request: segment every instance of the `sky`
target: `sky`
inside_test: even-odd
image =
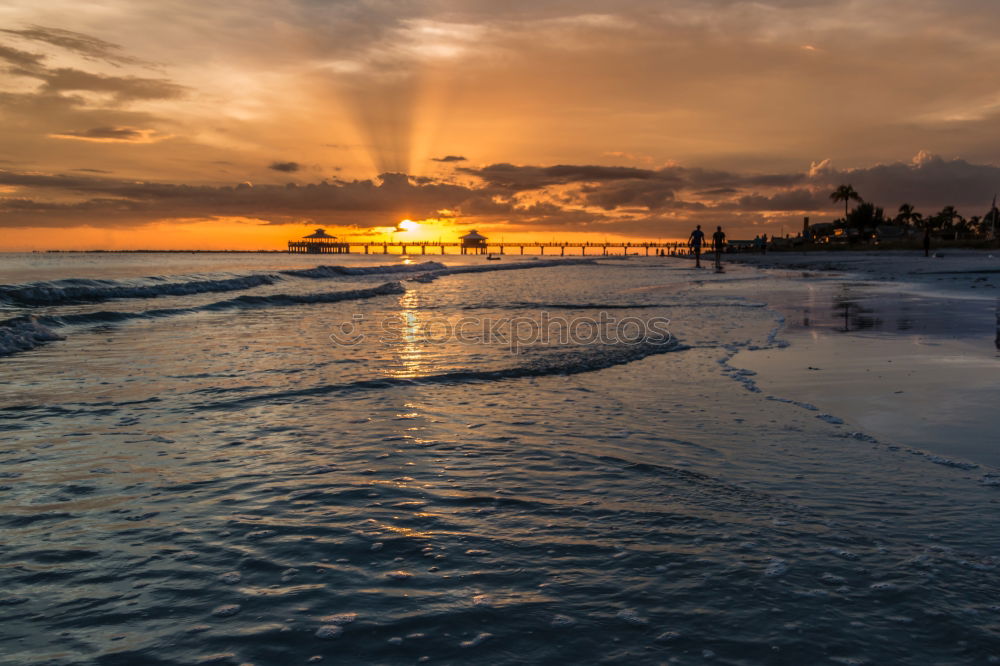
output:
[[[984,215],[1000,185],[1000,86],[1000,4],[993,0],[615,0],[249,0],[233,3],[180,0],[4,0],[0,16],[0,250],[127,248],[276,249],[320,226],[343,238],[383,240],[401,219],[417,220],[412,240],[453,240],[471,228],[506,240],[686,238],[695,224],[722,225],[733,239],[797,232],[805,215],[815,222],[833,220],[842,209],[828,194],[845,182],[890,214],[908,202],[926,215],[952,204],[965,216]]]

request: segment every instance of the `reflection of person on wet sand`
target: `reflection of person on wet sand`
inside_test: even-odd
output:
[[[715,265],[716,271],[722,271],[721,260],[721,254],[726,242],[726,236],[721,226],[717,226],[717,230],[713,235],[713,249],[715,253]]]
[[[688,245],[695,255],[696,263],[696,268],[701,268],[700,260],[701,248],[704,242],[705,233],[701,231],[701,225],[699,224],[689,237]]]

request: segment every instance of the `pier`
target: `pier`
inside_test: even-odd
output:
[[[515,255],[536,254],[542,256],[562,256],[573,255],[588,256],[633,255],[656,256],[661,249],[667,255],[686,248],[686,243],[677,241],[667,242],[645,242],[641,243],[556,241],[546,242],[497,242],[485,241],[473,248],[467,243],[438,241],[381,241],[377,242],[344,240],[339,243],[344,249],[338,250],[343,253],[428,255],[461,254],[473,253],[480,254]]]

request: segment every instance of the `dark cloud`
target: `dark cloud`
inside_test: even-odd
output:
[[[632,167],[556,165],[547,167],[535,166],[519,166],[507,163],[499,163],[480,168],[458,168],[459,172],[475,176],[496,187],[514,191],[539,189],[555,185],[629,179],[643,179],[656,177],[656,172]]]
[[[608,183],[603,183],[597,186],[585,187],[581,190],[588,205],[596,206],[608,211],[623,208],[637,206],[643,207],[649,210],[660,210],[666,207],[675,200],[676,193],[675,189],[671,184],[657,180],[625,180]]]
[[[430,158],[434,161],[439,162],[456,162],[467,161],[467,158],[463,156],[448,155],[438,158]]]
[[[486,192],[460,186],[435,182],[418,183],[404,174],[383,173],[378,180],[360,180],[302,185],[276,185],[196,186],[132,181],[79,175],[42,174],[0,170],[0,184],[33,191],[33,196],[0,199],[3,226],[71,226],[93,222],[96,214],[109,225],[116,226],[173,218],[250,217],[278,224],[310,220],[332,224],[355,224],[359,226],[381,226],[405,217],[420,219],[434,216],[443,208],[463,209],[467,202],[490,196]],[[52,202],[52,198],[76,198],[69,202]]]
[[[34,25],[27,28],[17,30],[13,29],[2,29],[1,32],[17,36],[28,40],[45,43],[74,52],[90,59],[99,60],[114,64],[141,64],[140,60],[122,55],[120,46],[88,35],[63,29]]]
[[[112,94],[114,104],[120,104],[132,101],[143,100],[170,99],[180,97],[186,92],[185,88],[169,80],[137,77],[131,76],[121,77],[100,75],[69,68],[61,68],[36,72],[29,74],[44,81],[41,94],[77,91],[85,91]]]
[[[539,230],[573,229],[641,237],[669,237],[681,234],[691,223],[722,224],[738,235],[795,223],[805,214],[817,221],[837,217],[839,208],[828,195],[840,183],[850,183],[867,199],[893,213],[902,202],[910,202],[927,214],[953,204],[965,215],[981,214],[988,207],[995,189],[1000,189],[1000,168],[922,154],[912,162],[841,171],[828,165],[799,173],[761,175],[671,167],[653,170],[588,165],[526,166],[498,165],[465,172],[483,174],[477,181],[459,184],[440,179],[385,172],[378,179],[325,181],[310,184],[209,186],[136,181],[81,173],[50,174],[0,169],[0,186],[12,187],[16,195],[0,200],[0,226],[73,226],[100,222],[109,226],[125,226],[165,219],[243,217],[275,224],[308,222],[363,227],[384,226],[403,218],[422,219],[443,215],[484,224],[504,224],[512,228]]]
[[[734,205],[722,204],[721,208],[729,208],[751,212],[774,212],[819,211],[827,209],[832,205],[827,189],[818,190],[798,188],[769,195],[753,194],[743,195]]]
[[[38,54],[31,53],[5,46],[0,43],[0,59],[5,61],[20,68],[31,69],[40,65],[44,57]]]
[[[287,162],[273,162],[267,167],[270,169],[281,172],[291,173],[299,171],[301,167],[299,163],[292,161]]]
[[[980,214],[989,208],[993,195],[1000,191],[1000,166],[973,164],[961,159],[946,160],[938,156],[920,153],[909,163],[897,163],[844,171],[832,171],[821,174],[820,181],[831,187],[844,183],[850,183],[864,199],[894,212],[902,202],[909,203],[926,213],[935,212],[946,205],[953,205],[966,215]]]

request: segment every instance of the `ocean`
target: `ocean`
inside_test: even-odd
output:
[[[1000,663],[1000,475],[986,458],[953,455],[946,439],[917,446],[862,426],[790,385],[777,392],[765,381],[767,364],[796,354],[802,322],[775,305],[806,289],[813,294],[809,336],[838,331],[843,278],[731,265],[724,274],[693,271],[686,260],[656,257],[580,258],[448,256],[58,253],[1,255],[0,276],[0,663],[13,665],[364,664],[901,664]],[[934,327],[934,300],[908,303],[905,327],[862,326],[861,334],[891,341],[982,346],[984,363],[993,359],[994,305],[963,321],[961,341]],[[846,363],[865,341],[856,342],[823,363]],[[878,315],[843,308],[845,325]],[[770,359],[752,371],[742,357]]]

